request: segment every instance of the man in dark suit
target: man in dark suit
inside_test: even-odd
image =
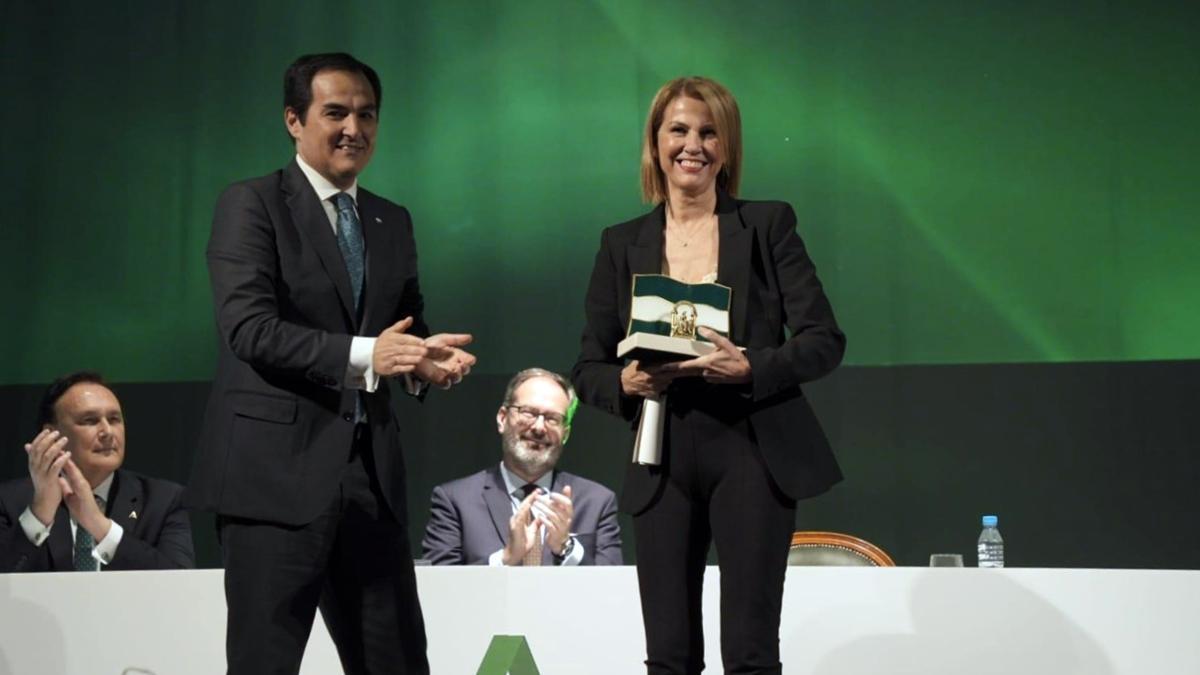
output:
[[[207,254],[219,336],[218,362],[188,500],[193,505],[216,512],[224,562],[227,606],[227,657],[229,673],[297,673],[318,603],[346,673],[428,673],[425,636],[408,541],[403,460],[387,379],[396,376],[410,393],[420,394],[427,383],[448,387],[464,377],[475,358],[460,348],[470,342],[470,335],[426,335],[412,223],[406,209],[358,187],[357,178],[373,154],[382,89],[375,71],[346,53],[302,56],[284,74],[284,120],[297,156],[280,172],[230,185],[217,202]]]
[[[189,519],[181,503],[182,486],[121,469],[125,450],[124,416],[116,396],[95,372],[79,372],[59,378],[46,389],[39,407],[39,432],[26,447],[30,476],[0,485],[0,572],[80,571],[191,568],[195,565]]]
[[[554,469],[570,432],[571,417],[577,404],[574,391],[564,377],[535,367],[519,372],[511,379],[495,421],[502,439],[502,460],[499,465],[434,488],[430,516],[423,542],[424,556],[436,565],[474,564],[503,565],[616,565],[623,564],[615,495],[610,489],[589,480]]]

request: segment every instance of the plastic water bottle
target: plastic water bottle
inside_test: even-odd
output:
[[[983,515],[982,520],[983,528],[979,536],[977,544],[978,556],[978,568],[1004,568],[1004,543],[998,528],[998,518],[994,515]]]

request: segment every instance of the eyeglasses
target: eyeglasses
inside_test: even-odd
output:
[[[539,418],[543,419],[546,427],[551,429],[558,430],[562,429],[565,424],[565,419],[564,415],[558,413],[541,411],[535,408],[520,406],[507,406],[507,409],[514,413],[517,421],[524,425],[534,425]]]

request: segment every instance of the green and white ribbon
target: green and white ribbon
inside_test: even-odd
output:
[[[639,332],[663,335],[671,335],[671,317],[676,304],[683,301],[689,302],[696,307],[696,325],[707,327],[725,336],[729,335],[729,311],[731,292],[729,287],[714,283],[687,284],[663,275],[640,275],[634,275],[629,329],[627,335]]]

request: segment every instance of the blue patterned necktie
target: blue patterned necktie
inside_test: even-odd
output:
[[[355,321],[361,321],[361,300],[365,277],[365,247],[361,224],[354,207],[354,200],[348,193],[340,192],[331,197],[337,211],[336,223],[338,244],[349,274],[354,301]],[[355,422],[365,422],[367,418],[363,391],[358,391],[355,400]]]
[[[353,198],[348,193],[340,192],[332,197],[337,213],[336,223],[338,244],[348,270],[353,294],[356,319],[360,313],[361,301],[365,275],[365,247],[360,220],[355,211]]]
[[[93,536],[83,527],[77,524],[74,543],[73,562],[75,571],[98,571],[98,561],[93,554],[96,543]],[[94,497],[102,513],[104,510],[104,500],[98,496]]]

